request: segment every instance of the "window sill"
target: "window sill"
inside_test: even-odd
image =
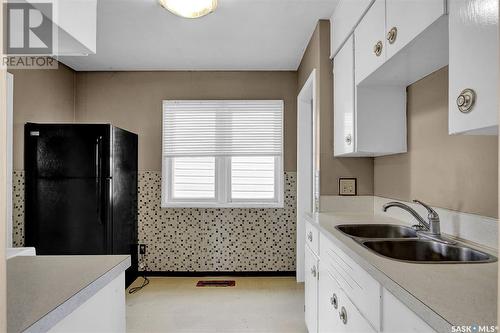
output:
[[[284,203],[280,202],[281,203],[257,203],[259,202],[251,203],[245,203],[241,202],[227,203],[192,203],[181,202],[175,203],[170,202],[168,203],[162,203],[160,208],[205,208],[222,209],[227,208],[231,209],[232,208],[244,208],[267,209],[277,209],[284,208]]]

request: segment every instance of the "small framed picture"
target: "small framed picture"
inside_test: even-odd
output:
[[[357,178],[339,178],[339,195],[342,196],[356,196],[357,194]]]

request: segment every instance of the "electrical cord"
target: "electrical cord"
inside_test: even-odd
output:
[[[142,275],[143,279],[144,279],[142,285],[135,287],[129,289],[129,294],[132,294],[140,290],[144,287],[148,285],[150,281],[144,274],[143,277]]]
[[[143,282],[140,286],[134,287],[129,289],[128,293],[131,294],[132,294],[140,290],[149,284],[150,280],[149,279],[146,275],[147,267],[145,260],[145,254],[141,254],[140,257],[139,262],[139,266],[141,266],[143,275],[142,274]]]

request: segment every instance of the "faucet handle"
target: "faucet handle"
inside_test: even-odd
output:
[[[437,212],[432,208],[428,205],[419,200],[415,199],[412,201],[421,205],[425,208],[427,209],[428,213],[428,218],[430,219],[439,220],[439,216]]]

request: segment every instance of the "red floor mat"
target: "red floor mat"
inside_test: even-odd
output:
[[[233,280],[214,280],[210,281],[198,281],[196,286],[199,287],[234,287],[235,285],[235,281]]]

